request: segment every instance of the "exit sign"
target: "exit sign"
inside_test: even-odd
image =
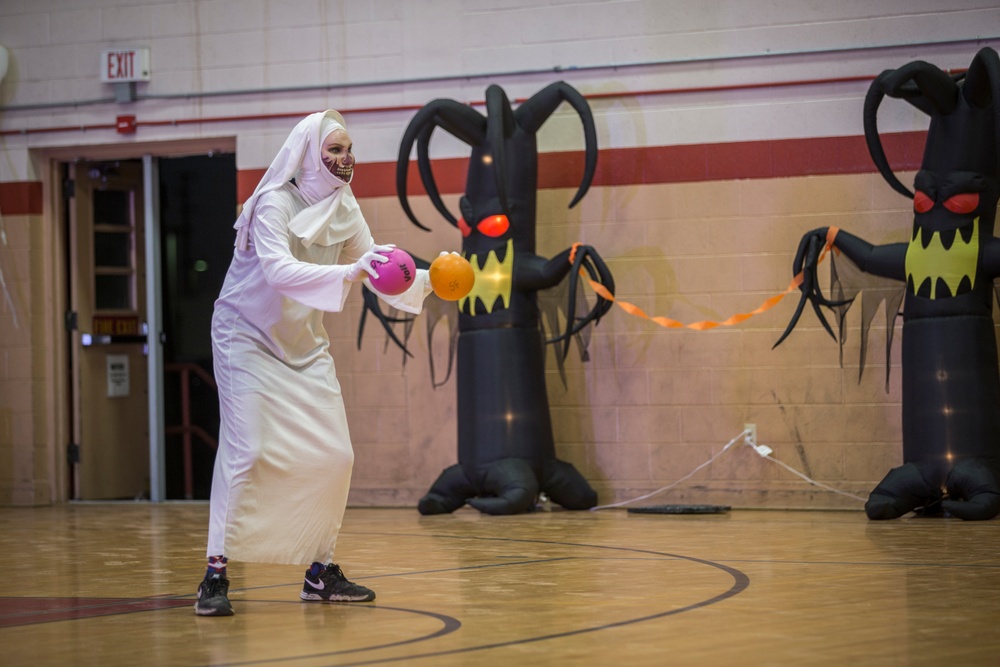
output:
[[[150,52],[148,48],[131,48],[123,49],[106,50],[101,53],[100,70],[100,81],[107,83],[150,81]]]

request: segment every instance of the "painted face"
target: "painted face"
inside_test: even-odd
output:
[[[353,172],[355,161],[352,141],[346,130],[339,129],[334,131],[324,140],[321,150],[321,158],[324,164],[330,172],[345,182],[350,182]]]

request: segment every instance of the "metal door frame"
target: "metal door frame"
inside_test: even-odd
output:
[[[161,391],[164,385],[163,356],[162,295],[161,290],[162,280],[160,246],[160,223],[158,163],[154,156],[147,154],[142,157],[143,173],[146,280],[147,359],[150,481],[150,502],[161,502],[166,499],[164,399]]]
[[[55,196],[46,201],[61,200],[65,185],[58,180],[59,164],[79,161],[142,160],[143,175],[147,313],[149,436],[150,480],[150,501],[158,503],[166,500],[164,402],[162,392],[164,377],[163,360],[162,271],[160,256],[160,224],[159,211],[158,158],[227,153],[236,153],[236,139],[232,136],[203,139],[136,143],[127,145],[115,144],[34,149],[30,153],[52,166],[44,172],[56,181],[48,183]],[[61,228],[61,210],[57,207],[43,213],[54,228]],[[60,345],[67,345],[68,334],[63,327],[65,312],[52,312],[63,334]],[[62,386],[63,400],[68,401],[69,386]],[[68,488],[64,479],[55,484],[60,488]],[[55,443],[58,457],[61,443]],[[67,271],[68,267],[57,269],[61,273]],[[68,246],[70,238],[62,241]],[[65,368],[57,371],[65,374]]]

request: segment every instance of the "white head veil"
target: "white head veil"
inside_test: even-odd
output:
[[[256,205],[260,196],[282,187],[294,177],[300,193],[309,205],[292,218],[288,227],[307,247],[313,244],[330,245],[346,240],[356,232],[358,225],[364,223],[364,218],[348,183],[333,175],[322,162],[321,151],[323,142],[329,134],[338,129],[346,129],[341,115],[337,111],[329,110],[309,115],[297,124],[287,138],[251,196],[245,203],[241,213],[234,226],[237,231],[236,246],[242,250],[248,249],[249,229],[256,215]]]

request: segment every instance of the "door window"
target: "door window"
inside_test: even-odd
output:
[[[136,254],[133,192],[120,190],[97,190],[93,193],[94,231],[94,259],[95,311],[136,311]]]

